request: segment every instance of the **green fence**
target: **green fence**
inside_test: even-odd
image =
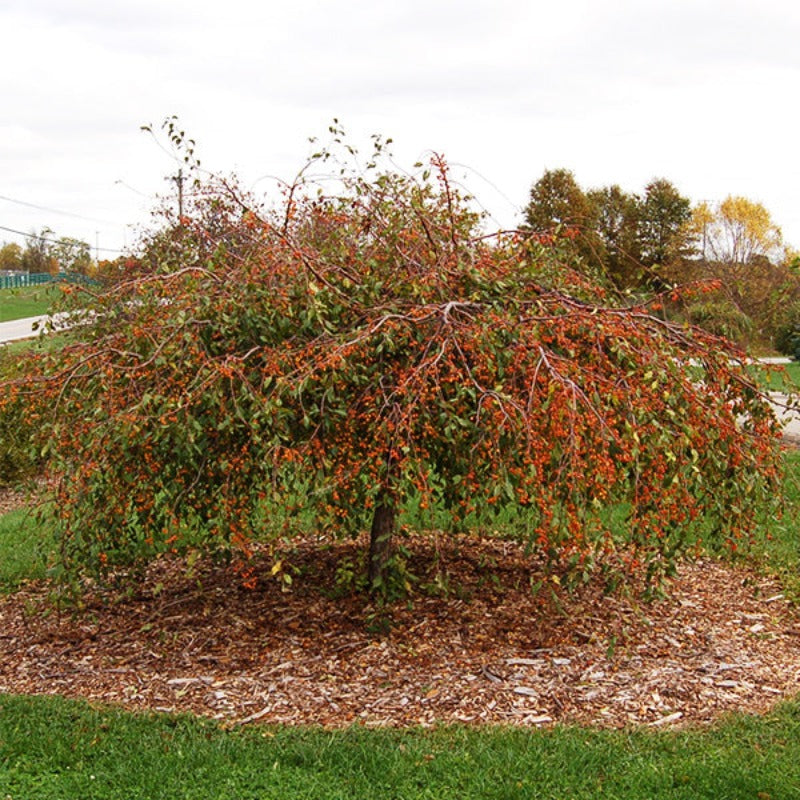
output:
[[[16,273],[0,274],[0,289],[13,289],[31,286],[41,285],[53,282],[58,282],[77,283],[91,285],[96,285],[97,281],[84,275],[77,273],[62,273],[55,274],[47,273]]]
[[[48,273],[15,273],[0,275],[0,288],[6,289],[13,288],[20,288],[30,286],[45,284],[51,282],[55,279],[54,276]]]

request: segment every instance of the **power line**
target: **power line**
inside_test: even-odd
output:
[[[118,223],[108,220],[85,216],[76,213],[59,210],[17,199],[2,195],[0,195],[0,199],[12,203],[47,212],[78,219],[88,221],[104,224],[116,224]]]
[[[45,236],[38,234],[27,232],[25,232],[1,225],[0,226],[0,230],[20,235],[26,238],[56,244],[66,237],[54,238]],[[110,253],[121,254],[123,251],[111,248],[96,247],[95,250]],[[88,245],[88,243],[84,242],[83,243]]]

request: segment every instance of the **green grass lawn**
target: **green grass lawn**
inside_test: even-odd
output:
[[[787,377],[793,388],[800,391],[800,363],[795,361],[785,366],[785,368]]]
[[[800,604],[800,451],[790,451],[785,454],[786,471],[783,486],[785,505],[782,516],[768,519],[753,532],[751,546],[746,555],[748,559],[768,572],[777,575],[782,582],[787,597]]]
[[[800,797],[800,706],[787,702],[765,717],[734,716],[710,728],[681,731],[600,731],[565,726],[546,731],[505,728],[450,727],[405,730],[350,728],[334,732],[321,729],[258,727],[225,730],[213,722],[185,716],[139,715],[53,697],[0,697],[0,797],[29,800],[133,800],[234,798],[238,799],[278,798],[334,800],[348,798],[458,799],[601,798],[694,798],[752,798],[756,800]]]
[[[750,368],[753,374],[758,378],[760,383],[766,388],[773,391],[786,391],[790,389],[794,391],[800,390],[800,363],[794,361],[785,365],[755,365]]]
[[[67,343],[74,340],[79,335],[76,331],[68,330],[47,333],[45,336],[37,336],[33,338],[13,341],[6,343],[0,343],[0,378],[3,373],[3,365],[30,354],[53,352],[61,348]]]
[[[35,510],[19,509],[0,516],[0,595],[13,591],[24,581],[46,578],[48,566],[52,562],[57,545],[51,527],[38,516]]]
[[[60,290],[57,286],[49,285],[41,285],[25,288],[0,290],[0,322],[8,321],[46,314],[60,295]]]

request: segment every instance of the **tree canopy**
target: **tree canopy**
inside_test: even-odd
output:
[[[525,227],[539,232],[568,227],[576,231],[574,250],[596,276],[605,276],[619,289],[661,289],[660,268],[684,254],[689,246],[691,202],[681,195],[671,182],[663,178],[654,179],[646,186],[643,195],[629,193],[614,185],[583,191],[571,171],[563,169],[545,171],[532,187],[529,202],[525,210]]]
[[[14,271],[22,269],[22,260],[23,250],[20,245],[13,243],[5,243],[0,246],[0,270],[9,271]]]
[[[781,230],[774,222],[768,210],[760,203],[741,196],[729,195],[713,209],[703,202],[696,210],[694,222],[699,231],[702,242],[702,256],[706,261],[726,263],[731,265],[744,266],[760,259],[771,259],[777,262],[781,261],[783,243]]]
[[[371,589],[384,589],[394,539],[410,514],[420,527],[491,532],[500,520],[554,568],[587,575],[597,564],[615,570],[662,571],[695,539],[699,530],[721,542],[742,535],[765,504],[778,473],[778,423],[732,345],[700,330],[666,321],[658,315],[659,300],[617,307],[574,261],[569,238],[510,233],[487,236],[468,200],[456,191],[441,157],[411,175],[382,166],[380,146],[365,172],[341,169],[332,194],[300,180],[288,188],[281,206],[260,210],[229,181],[212,181],[196,190],[183,218],[151,236],[134,271],[101,294],[78,288],[83,327],[80,338],[32,360],[28,377],[3,385],[3,404],[23,401],[40,426],[58,484],[57,517],[66,563],[100,571],[151,559],[163,551],[196,548],[233,554],[247,577],[252,542],[290,537],[307,518],[321,539],[371,530],[369,558]]]

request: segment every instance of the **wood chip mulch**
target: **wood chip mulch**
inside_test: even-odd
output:
[[[20,488],[7,487],[0,489],[0,516],[9,512],[25,506],[30,502],[32,491]]]
[[[229,567],[201,562],[189,570],[174,558],[155,565],[133,591],[89,592],[82,608],[55,606],[50,586],[31,585],[0,599],[0,692],[56,694],[118,704],[130,709],[195,712],[233,724],[265,723],[396,726],[459,722],[537,726],[566,721],[610,727],[704,723],[732,710],[759,712],[800,690],[800,612],[788,603],[773,580],[748,570],[707,560],[683,565],[666,598],[649,604],[620,592],[610,596],[590,585],[571,595],[551,581],[532,593],[537,577],[516,547],[494,540],[451,540],[411,542],[410,571],[420,579],[412,598],[390,606],[390,623],[357,592],[336,596],[337,570],[359,560],[363,542],[326,545],[303,541],[283,557],[295,576],[289,592],[269,573],[273,560],[265,556],[256,589],[245,589]]]

